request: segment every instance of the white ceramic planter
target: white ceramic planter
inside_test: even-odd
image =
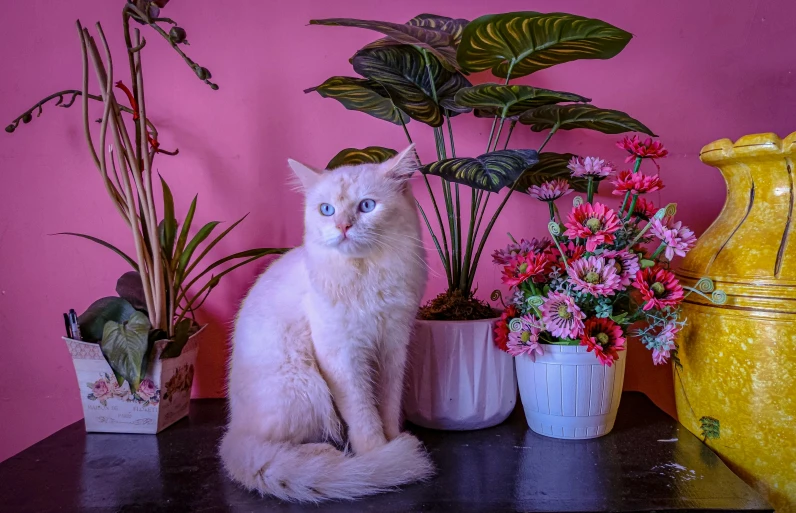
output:
[[[623,386],[626,356],[626,351],[619,352],[619,360],[609,367],[601,364],[593,353],[588,353],[586,346],[567,346],[543,345],[544,354],[536,356],[535,363],[527,354],[516,358],[517,376],[521,399],[530,429],[540,434],[561,439],[583,439],[599,437],[610,432],[614,424]]]
[[[471,430],[494,426],[504,421],[515,407],[517,394],[516,377],[512,357],[496,347],[493,336],[495,319],[471,321],[430,321],[418,320],[410,342],[404,401],[405,416],[410,422],[423,427],[448,430]]]
[[[83,407],[86,431],[91,432],[135,433],[157,433],[188,414],[199,337],[202,329],[190,338],[179,357],[161,360],[160,355],[168,341],[156,341],[147,366],[146,376],[137,390],[131,391],[127,382],[119,387],[109,365],[102,355],[99,344],[79,341],[64,337],[73,361]]]

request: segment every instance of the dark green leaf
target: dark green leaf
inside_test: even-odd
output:
[[[434,100],[434,94],[423,54],[414,48],[407,46],[391,46],[360,51],[354,57],[353,62],[354,70],[361,75],[384,86],[395,105],[413,119],[435,127],[442,126],[445,108],[452,113],[458,113],[470,111],[455,104],[454,97],[458,90],[471,85],[464,76],[457,72],[451,72],[442,67],[434,57],[429,57],[429,69],[436,89],[437,101]]]
[[[186,271],[182,274],[180,278],[190,275],[192,271],[214,246],[219,242],[240,223],[248,216],[248,213],[231,225],[206,246],[204,250],[200,254],[189,266]],[[178,285],[182,286],[182,279],[180,279]]]
[[[126,300],[120,297],[106,297],[98,300],[91,304],[85,312],[78,316],[78,323],[83,340],[90,342],[98,342],[102,339],[104,327],[107,321],[123,322],[129,319],[136,311],[134,307]]]
[[[161,233],[161,247],[170,262],[173,253],[177,226],[174,209],[173,196],[165,180],[160,176],[162,186],[164,207],[163,219],[161,222],[162,228],[159,226]]]
[[[465,27],[457,54],[457,59],[463,70],[470,72],[479,72],[490,68],[495,76],[505,78],[511,67],[511,78],[517,78],[562,63],[580,59],[608,59],[618,54],[628,43],[633,36],[629,33],[602,21],[563,13],[514,12],[480,17]]]
[[[210,235],[213,230],[220,222],[214,221],[208,223],[202,227],[199,231],[191,240],[187,245],[185,249],[179,257],[177,268],[177,274],[180,276],[185,276],[184,272],[189,262],[191,257],[198,246],[200,244]]]
[[[531,130],[538,132],[558,126],[558,129],[568,130],[581,128],[594,130],[608,134],[617,134],[627,132],[641,132],[655,137],[653,132],[639,121],[620,111],[599,108],[592,105],[547,105],[522,114],[519,119],[521,123],[531,125]]]
[[[179,258],[184,250],[195,213],[198,198],[198,194],[196,194],[192,201],[183,224],[177,241],[175,251],[171,263],[172,273],[176,268],[176,264],[179,260]]]
[[[406,114],[400,111],[393,103],[384,87],[372,80],[349,77],[336,76],[328,79],[322,84],[316,87],[305,89],[305,93],[315,91],[325,98],[332,98],[340,102],[346,109],[363,112],[372,116],[395,124],[408,123],[410,119]]]
[[[146,364],[145,360],[148,348],[148,338],[150,326],[147,316],[140,312],[135,312],[127,321],[119,323],[109,320],[105,325],[100,346],[103,354],[116,375],[120,376],[130,384],[130,391],[136,391],[144,376],[146,369]]]
[[[128,302],[137,310],[146,312],[147,308],[141,275],[136,271],[129,271],[121,276],[117,281],[116,287],[116,291],[119,296]]]
[[[446,180],[459,183],[491,192],[496,192],[505,186],[513,183],[523,171],[538,161],[537,151],[533,150],[503,150],[485,154],[475,158],[455,158],[443,160],[426,165],[420,170],[424,173],[440,176]]]
[[[654,266],[656,262],[653,260],[645,259],[641,259],[639,263],[640,264],[640,268],[643,269],[649,268]]]
[[[187,343],[191,335],[193,323],[190,319],[184,318],[175,325],[174,336],[170,342],[165,347],[160,356],[160,359],[165,359],[178,357]]]
[[[83,238],[92,241],[105,247],[113,251],[120,256],[138,272],[138,266],[135,261],[123,252],[114,246],[98,238],[83,234],[71,232],[61,232],[56,235],[69,235]]]
[[[519,192],[528,193],[528,189],[532,186],[538,186],[547,181],[558,179],[564,179],[568,181],[574,190],[578,192],[587,192],[587,180],[582,178],[571,178],[571,172],[567,167],[569,160],[576,156],[569,153],[561,154],[549,152],[539,153],[539,161],[524,172],[518,182],[516,189]]]
[[[455,19],[443,16],[431,14],[420,14],[407,22],[406,25],[421,27],[427,29],[441,31],[450,35],[453,39],[453,44],[454,48],[458,46],[461,40],[461,35],[465,26],[470,22],[465,19]],[[398,45],[403,43],[388,37],[377,40],[365,46],[364,49]]]
[[[564,102],[587,102],[591,100],[572,93],[562,92],[522,85],[503,85],[489,83],[461,89],[455,94],[455,101],[459,105],[477,109],[480,115],[497,116],[506,118],[517,116],[529,110],[540,106]]]
[[[348,148],[341,151],[327,164],[326,169],[331,170],[343,166],[351,166],[363,164],[378,164],[386,161],[397,155],[396,151],[391,149],[377,146],[370,146],[362,149]]]
[[[377,31],[402,44],[425,50],[432,54],[441,61],[444,67],[449,70],[454,71],[459,69],[456,56],[456,50],[453,36],[441,30],[428,29],[421,26],[371,20],[364,20],[341,18],[331,18],[333,19],[313,20],[309,21],[311,25],[343,26],[364,28]]]

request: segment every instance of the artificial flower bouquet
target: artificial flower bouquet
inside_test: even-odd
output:
[[[669,267],[674,256],[683,256],[694,246],[696,239],[692,231],[673,219],[676,212],[674,204],[658,209],[643,195],[662,189],[664,185],[658,174],[644,174],[639,170],[643,161],[664,158],[668,152],[659,142],[634,136],[625,138],[616,145],[629,152],[626,163],[633,162],[633,170],[616,171],[613,165],[597,157],[573,158],[569,163],[572,179],[587,180],[587,198],[574,197],[574,208],[562,219],[554,202],[572,193],[569,183],[561,178],[529,188],[528,194],[549,205],[551,238],[512,241],[506,248],[493,253],[493,261],[503,267],[503,282],[510,286],[510,298],[496,327],[496,341],[500,348],[515,356],[525,354],[533,358],[544,353],[543,344],[586,346],[603,365],[611,366],[625,348],[628,336],[636,336],[650,350],[655,364],[666,363],[676,349],[675,337],[685,322],[680,316],[680,304],[686,293]],[[614,194],[622,200],[615,209],[593,199],[599,182],[613,175]]]

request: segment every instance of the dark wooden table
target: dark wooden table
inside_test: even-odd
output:
[[[193,400],[189,417],[158,435],[85,434],[82,421],[69,426],[0,465],[0,511],[12,513],[37,512],[251,512],[255,511],[326,512],[404,512],[656,511],[773,511],[767,503],[728,469],[713,452],[639,393],[624,393],[614,431],[603,438],[585,441],[560,441],[531,433],[519,408],[503,426],[473,432],[444,432],[412,428],[428,447],[440,471],[436,479],[356,502],[327,503],[320,506],[288,504],[243,491],[223,475],[216,452],[225,417],[223,400]]]

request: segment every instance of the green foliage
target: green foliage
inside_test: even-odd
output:
[[[490,69],[495,76],[505,78],[509,76],[518,78],[555,65],[580,59],[609,59],[618,54],[631,39],[632,34],[601,21],[563,13],[514,12],[480,17],[468,24],[462,35],[462,40],[458,48],[457,59],[462,69],[471,73]]]
[[[562,154],[550,152],[544,152],[539,154],[539,161],[527,170],[518,181],[516,189],[520,192],[528,194],[528,189],[532,186],[538,186],[547,181],[558,179],[563,179],[567,180],[575,191],[580,192],[587,192],[587,182],[586,178],[571,178],[570,171],[567,166],[569,162],[576,155],[569,153]]]
[[[130,383],[130,390],[135,391],[146,373],[146,358],[149,347],[149,333],[151,326],[146,315],[140,312],[134,312],[130,318],[122,322],[109,321],[105,323],[100,347],[104,356],[117,376]]]
[[[444,32],[452,37],[452,43],[455,49],[459,45],[464,27],[470,22],[465,19],[455,19],[443,16],[428,14],[420,14],[407,22],[406,25]],[[386,46],[392,46],[404,44],[397,40],[387,37],[373,42],[363,48],[374,48]]]
[[[378,164],[389,160],[397,154],[395,150],[378,146],[370,146],[362,149],[347,148],[337,153],[333,159],[327,164],[326,169],[331,170],[343,166],[351,166],[363,164]]]
[[[531,131],[540,132],[544,130],[554,130],[588,129],[598,131],[607,134],[617,134],[627,132],[641,132],[655,137],[653,132],[639,121],[620,111],[600,108],[590,105],[548,105],[526,112],[519,117],[519,121],[524,124],[531,125]]]
[[[420,172],[439,176],[449,181],[463,184],[478,189],[494,192],[498,191],[507,185],[515,182],[523,171],[538,161],[537,153],[533,150],[502,150],[485,154],[475,158],[454,158],[437,161],[422,167]]]
[[[572,93],[562,92],[522,85],[503,85],[489,83],[461,89],[455,94],[455,100],[457,104],[478,110],[479,117],[496,116],[504,118],[516,116],[536,107],[564,102],[588,102],[590,99]]]
[[[348,110],[359,111],[394,124],[408,123],[411,119],[394,105],[385,88],[377,82],[366,79],[350,77],[336,76],[328,79],[321,85],[304,90],[305,93],[316,92],[325,98],[331,98],[337,100]]]
[[[107,322],[111,322],[122,323],[128,320],[136,313],[136,309],[126,300],[120,297],[105,297],[96,301],[89,306],[87,310],[78,317],[78,323],[83,340],[90,342],[98,342],[102,339],[105,326]]]

